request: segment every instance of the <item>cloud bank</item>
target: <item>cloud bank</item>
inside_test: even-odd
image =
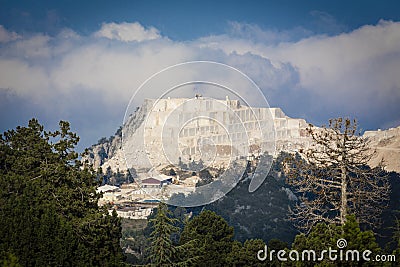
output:
[[[124,23],[119,23],[121,24],[113,23],[103,23],[101,29],[94,34],[97,37],[104,37],[110,39],[127,42],[134,41],[141,42],[147,40],[152,40],[157,39],[161,37],[158,30],[156,28],[152,27],[145,29],[141,24],[137,22],[133,23]]]
[[[375,25],[366,25],[353,31],[330,36],[314,35],[309,31],[300,28],[282,32],[262,29],[256,25],[233,22],[226,34],[215,36],[205,36],[196,40],[179,42],[162,35],[158,29],[138,23],[104,23],[98,31],[86,36],[80,35],[70,29],[65,29],[52,37],[43,33],[14,33],[0,26],[0,123],[2,131],[23,124],[34,115],[53,128],[61,118],[69,120],[84,140],[82,146],[87,146],[103,136],[112,134],[122,122],[125,108],[134,91],[151,75],[171,65],[191,60],[207,60],[225,63],[241,70],[260,86],[271,106],[280,106],[291,117],[302,117],[313,123],[320,124],[332,117],[341,116],[357,117],[364,129],[395,126],[400,124],[400,74],[400,22],[381,21]]]

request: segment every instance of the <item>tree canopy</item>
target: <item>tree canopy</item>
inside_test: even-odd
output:
[[[1,226],[0,235],[0,256],[13,260],[24,266],[119,266],[123,261],[123,256],[119,243],[121,232],[120,222],[115,213],[110,216],[106,209],[100,208],[97,203],[100,196],[95,190],[98,183],[92,169],[80,163],[78,156],[74,149],[79,140],[78,136],[70,130],[69,122],[61,121],[59,130],[53,132],[45,131],[43,126],[35,119],[31,119],[27,127],[18,127],[14,130],[9,130],[0,136],[0,222]]]
[[[291,249],[297,251],[312,250],[316,252],[316,259],[320,259],[322,251],[330,248],[338,250],[340,249],[347,250],[356,250],[360,253],[358,262],[355,258],[349,257],[347,261],[338,259],[335,261],[330,260],[325,254],[324,261],[300,261],[289,263],[288,266],[337,266],[339,262],[343,266],[382,266],[382,263],[376,263],[372,261],[368,262],[364,261],[361,255],[364,250],[370,250],[372,253],[370,257],[371,259],[376,255],[382,253],[382,251],[376,242],[374,234],[372,231],[362,231],[354,215],[348,215],[345,225],[336,225],[323,223],[319,223],[313,227],[308,235],[302,234],[297,235]],[[355,253],[354,257],[357,257]]]
[[[228,225],[228,224],[222,217],[211,211],[205,210],[188,222],[185,226],[180,239],[180,243],[185,244],[193,240],[197,240],[198,246],[191,249],[191,251],[186,251],[186,257],[193,257],[198,256],[200,259],[196,266],[226,266],[228,255],[231,251],[233,243],[233,238],[234,232],[233,227]]]

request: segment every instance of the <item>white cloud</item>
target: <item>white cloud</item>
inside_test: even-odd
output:
[[[17,54],[18,52],[18,57],[23,57],[28,59],[33,58],[46,58],[50,57],[52,53],[52,49],[49,45],[50,37],[46,35],[39,34],[28,38],[24,38],[14,43],[13,49]]]
[[[43,68],[39,66],[32,66],[22,60],[18,59],[2,59],[0,62],[0,89],[11,89],[19,95],[29,96],[36,97],[41,97],[46,93],[49,88],[49,80]]]
[[[351,32],[331,37],[314,37],[302,40],[296,43],[287,43],[279,46],[266,49],[274,60],[291,63],[300,72],[300,82],[303,87],[316,93],[331,96],[347,95],[354,97],[362,97],[369,96],[385,97],[394,93],[396,98],[400,98],[400,77],[397,70],[400,69],[400,23],[386,21],[382,21],[377,25],[368,25]]]
[[[179,42],[161,37],[157,29],[145,28],[138,23],[103,24],[100,30],[89,36],[81,36],[68,28],[53,37],[38,33],[23,37],[12,32],[11,37],[2,37],[2,31],[10,35],[8,31],[0,26],[0,41],[7,42],[0,45],[0,89],[10,89],[18,95],[30,98],[55,116],[68,115],[67,119],[80,121],[83,116],[77,106],[84,106],[87,116],[98,116],[103,123],[112,127],[120,122],[108,123],[121,114],[133,93],[148,77],[166,67],[182,62],[196,60],[208,60],[226,63],[239,69],[252,78],[262,88],[270,103],[280,106],[291,116],[305,116],[310,121],[346,114],[363,118],[380,127],[399,121],[400,83],[400,22],[382,21],[376,25],[365,26],[353,31],[333,36],[314,36],[300,39],[285,32],[266,31],[255,25],[232,24],[233,30],[224,35],[208,36],[187,42]],[[147,92],[149,97],[153,92]]]
[[[139,45],[135,47],[130,46],[126,46],[111,48],[109,45],[95,42],[83,45],[75,49],[61,58],[59,62],[51,72],[51,79],[55,87],[62,91],[67,92],[73,88],[84,88],[89,90],[96,94],[101,94],[108,102],[115,103],[126,103],[133,93],[148,77],[164,68],[193,58],[195,53],[189,48],[180,46],[168,41],[162,41],[162,44],[158,43],[147,44],[146,46]]]
[[[224,50],[226,54],[237,53],[243,55],[250,53],[270,60],[275,67],[286,65],[292,66],[292,75],[299,74],[299,82],[294,87],[284,91],[283,97],[293,97],[292,93],[298,95],[297,90],[313,97],[313,104],[317,107],[315,111],[335,115],[332,111],[336,109],[336,117],[339,113],[353,116],[366,117],[366,114],[385,114],[390,111],[387,107],[391,106],[392,110],[399,111],[392,107],[400,101],[400,76],[397,72],[400,68],[400,22],[386,21],[382,20],[376,25],[367,25],[347,33],[343,33],[333,36],[320,35],[304,38],[298,41],[282,41],[277,44],[266,41],[253,41],[258,38],[239,38],[225,35],[205,37],[199,40],[201,47]],[[254,32],[253,27],[234,25],[241,30],[248,28],[250,32]],[[267,32],[264,40],[269,39]],[[256,32],[261,31],[256,26]],[[263,36],[260,32],[257,36]],[[382,115],[379,119],[384,119]]]
[[[186,61],[199,60],[208,60],[224,62],[240,68],[266,88],[273,89],[291,81],[291,70],[286,68],[275,68],[268,59],[251,54],[243,55],[229,53],[206,46],[201,47],[202,40],[190,42],[175,42],[165,38],[130,43],[120,40],[104,40],[91,36],[80,36],[71,30],[64,29],[61,33],[53,37],[41,34],[31,35],[18,40],[10,47],[3,48],[3,57],[0,57],[0,66],[8,69],[3,72],[4,79],[0,79],[0,88],[10,88],[20,94],[36,96],[46,101],[58,94],[63,95],[80,90],[85,90],[101,96],[111,106],[117,104],[126,103],[136,89],[151,75],[169,66]],[[143,28],[139,23],[123,23],[119,25],[113,25],[114,29],[120,26],[133,25]],[[107,27],[104,25],[96,35]],[[265,74],[268,79],[262,79]]]
[[[19,38],[19,36],[18,34],[14,32],[8,31],[1,25],[0,26],[0,43],[4,43],[15,40]]]
[[[152,40],[157,39],[162,37],[159,32],[155,27],[144,28],[140,23],[136,22],[134,23],[119,23],[121,24],[113,23],[103,23],[101,29],[95,33],[95,37],[103,37],[116,40],[128,42],[133,41],[141,42],[147,40]]]

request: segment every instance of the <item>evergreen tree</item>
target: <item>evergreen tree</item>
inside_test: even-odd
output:
[[[300,253],[305,250],[312,250],[316,251],[316,260],[320,257],[322,250],[327,250],[330,248],[337,250],[343,249],[346,253],[347,250],[359,250],[359,261],[351,260],[346,261],[344,257],[343,261],[339,259],[331,262],[326,253],[323,261],[303,261],[287,262],[288,266],[353,266],[382,266],[373,261],[367,262],[362,259],[362,252],[365,250],[369,250],[373,253],[369,256],[372,260],[375,254],[376,255],[382,252],[376,241],[372,231],[362,231],[354,215],[348,215],[346,219],[346,223],[343,225],[320,223],[314,226],[308,235],[302,233],[296,236],[295,240],[292,246],[292,250],[296,250]],[[341,247],[338,246],[338,240],[344,239],[346,244],[342,243]]]
[[[179,225],[180,221],[176,218],[173,215],[165,203],[160,203],[157,209],[156,216],[149,221],[153,230],[150,236],[150,240],[151,244],[149,250],[149,257],[151,264],[158,266],[192,266],[199,259],[195,255],[189,256],[191,252],[195,250],[197,240],[192,240],[180,246],[176,244],[172,241],[172,237],[178,233],[180,228],[175,225]],[[176,208],[176,213],[179,214],[181,210],[180,208],[178,212]],[[180,216],[186,217],[181,214]]]
[[[266,266],[266,263],[261,261],[257,259],[257,254],[259,250],[264,249],[265,245],[264,241],[260,239],[250,239],[245,241],[243,245],[239,242],[235,241],[232,246],[232,250],[227,259],[229,266]]]
[[[6,132],[0,136],[0,204],[0,256],[9,253],[23,266],[119,266],[123,260],[123,255],[119,245],[121,235],[120,222],[116,215],[109,216],[107,210],[98,207],[97,203],[100,196],[95,189],[98,184],[93,170],[81,164],[74,149],[79,139],[77,135],[71,132],[68,122],[61,121],[59,130],[52,132],[46,132],[36,119],[32,119],[26,127],[20,127]]]
[[[233,227],[229,226],[225,220],[222,217],[211,211],[205,210],[191,220],[186,224],[180,238],[180,244],[187,244],[196,239],[196,246],[192,246],[191,249],[186,249],[184,255],[180,254],[183,259],[193,258],[200,258],[194,266],[225,266],[228,264],[227,260],[228,256],[232,249],[233,241],[233,233],[234,235]]]
[[[178,219],[172,218],[171,213],[168,209],[167,205],[163,203],[160,203],[157,209],[157,212],[155,218],[150,220],[150,224],[151,223],[154,230],[151,234],[150,259],[151,263],[157,266],[163,266],[172,265],[176,251],[175,247],[171,240],[171,235],[180,229],[174,225]]]

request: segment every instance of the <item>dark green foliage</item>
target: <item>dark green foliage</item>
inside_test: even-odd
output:
[[[304,250],[315,250],[318,258],[322,250],[330,248],[338,250],[337,244],[337,240],[342,238],[347,241],[347,246],[342,250],[358,250],[360,253],[360,262],[352,261],[340,261],[341,266],[381,266],[373,262],[363,262],[361,254],[364,250],[368,250],[373,251],[369,258],[372,258],[379,253],[382,253],[380,248],[376,242],[373,231],[362,231],[354,215],[347,215],[346,222],[343,226],[333,225],[328,225],[324,223],[320,223],[314,226],[308,235],[302,234],[297,235],[291,248],[300,252]],[[337,266],[338,261],[333,262],[328,259],[327,255],[324,261],[316,262],[292,262],[293,266]]]
[[[389,203],[389,207],[382,212],[382,227],[379,229],[377,229],[377,239],[380,245],[383,247],[387,246],[388,251],[391,251],[396,248],[398,242],[392,242],[395,235],[395,230],[397,229],[396,222],[400,215],[399,209],[400,205],[400,174],[392,171],[389,175],[390,187],[391,185],[391,191]]]
[[[105,147],[101,147],[101,148],[98,152],[98,154],[101,160],[101,164],[103,164],[106,158],[107,160],[108,156],[108,155],[104,148]]]
[[[150,226],[153,230],[149,238],[150,244],[148,251],[150,263],[151,265],[160,266],[194,266],[198,261],[200,256],[193,254],[198,245],[197,239],[190,240],[184,244],[180,245],[176,244],[174,241],[179,234],[180,229],[177,225],[183,223],[186,217],[184,214],[184,209],[176,208],[174,214],[171,212],[166,204],[160,203],[154,218],[149,220]],[[179,216],[177,218],[172,215]],[[184,220],[179,220],[178,218],[183,219]]]
[[[95,147],[96,145],[100,145],[108,143],[112,143],[113,140],[117,137],[122,137],[122,126],[120,126],[117,130],[114,135],[111,135],[108,139],[105,137],[100,138],[96,144],[95,143]]]
[[[400,260],[400,221],[398,218],[396,221],[396,225],[394,233],[393,238],[394,243],[398,246],[396,248],[393,252],[393,253],[398,261]]]
[[[250,239],[245,241],[246,242],[242,245],[240,242],[236,241],[233,243],[232,250],[227,259],[229,266],[266,266],[265,263],[257,259],[257,253],[260,249],[264,249],[265,245],[264,241],[260,239]]]
[[[219,200],[206,206],[206,209],[214,211],[225,219],[231,225],[235,228],[235,239],[244,243],[247,239],[256,239],[269,240],[274,238],[278,238],[284,242],[292,243],[297,231],[287,217],[290,208],[295,202],[295,197],[289,189],[289,186],[285,184],[285,178],[281,169],[281,162],[278,158],[273,164],[269,174],[263,183],[256,191],[249,193],[248,191],[250,180],[246,179],[240,182],[225,196]]]
[[[108,140],[106,137],[102,137],[102,138],[98,140],[97,145],[103,144],[109,141]]]
[[[234,232],[233,231],[233,227],[229,226],[225,220],[222,217],[211,211],[206,210],[202,212],[187,223],[181,235],[180,242],[182,245],[186,244],[190,244],[191,241],[196,241],[196,246],[188,247],[180,256],[185,259],[197,257],[200,258],[194,266],[227,266],[227,259],[232,249]]]
[[[97,175],[97,179],[99,182],[100,180],[102,185],[107,184],[117,186],[119,186],[125,183],[131,183],[135,180],[134,179],[132,175],[136,176],[136,171],[133,167],[130,171],[126,171],[122,173],[117,168],[117,173],[113,171],[110,166],[108,166],[105,173],[104,174],[100,166],[96,174]]]
[[[264,241],[260,239],[250,239],[245,241],[243,245],[239,242],[235,241],[233,245],[232,250],[228,258],[229,265],[232,266],[281,266],[281,262],[276,259],[272,261],[260,261],[257,257],[258,252],[265,249],[265,245],[266,245]],[[268,251],[274,250],[277,251],[287,249],[287,244],[277,239],[271,239],[268,243]]]
[[[163,203],[160,203],[157,209],[157,212],[155,218],[148,221],[151,223],[154,230],[151,234],[150,259],[151,263],[157,266],[170,265],[173,263],[173,259],[176,252],[175,246],[173,244],[171,240],[171,235],[179,230],[179,228],[173,225],[176,223],[177,219],[173,218],[171,213],[168,209],[167,205]]]
[[[9,252],[1,251],[0,254],[0,266],[3,267],[19,267],[22,265],[20,265],[17,257],[13,254]]]
[[[115,134],[113,135],[116,136],[122,137],[122,126],[120,126],[117,130]],[[111,137],[110,138],[111,140]]]
[[[107,182],[108,180],[107,184],[111,182],[111,184],[115,184],[115,181],[114,183],[110,181],[113,180],[110,178],[113,178],[113,174],[112,170],[110,166],[108,166],[106,170],[106,173],[105,174],[107,178]]]
[[[243,178],[233,189],[220,199],[203,207],[188,208],[188,211],[196,215],[203,209],[211,210],[220,215],[235,229],[235,234],[234,238],[240,242],[244,242],[248,239],[255,239],[259,238],[265,240],[276,238],[288,243],[292,243],[295,236],[298,232],[293,225],[288,219],[289,208],[293,206],[297,199],[291,190],[290,186],[285,183],[285,177],[282,168],[282,161],[287,155],[280,154],[277,160],[274,161],[270,172],[262,184],[256,191],[249,193],[248,189],[250,183],[250,179]],[[185,203],[185,197],[182,193],[173,196],[174,203]],[[212,176],[206,168],[200,172],[200,176],[207,178]]]
[[[9,131],[0,136],[0,249],[1,255],[8,253],[22,265],[30,266],[117,266],[122,262],[123,258],[119,244],[121,233],[120,222],[116,215],[109,216],[107,211],[98,207],[97,202],[100,196],[95,190],[97,183],[93,170],[81,165],[77,153],[73,150],[79,139],[76,134],[70,132],[69,122],[60,122],[60,130],[53,132],[46,132],[36,119],[32,119],[27,127],[18,127],[14,130]]]
[[[144,230],[147,225],[147,220],[144,219],[142,220],[122,219],[122,234],[121,245],[123,249],[126,256],[126,262],[130,264],[146,264],[148,256],[146,252],[150,242],[146,236],[145,237]]]

